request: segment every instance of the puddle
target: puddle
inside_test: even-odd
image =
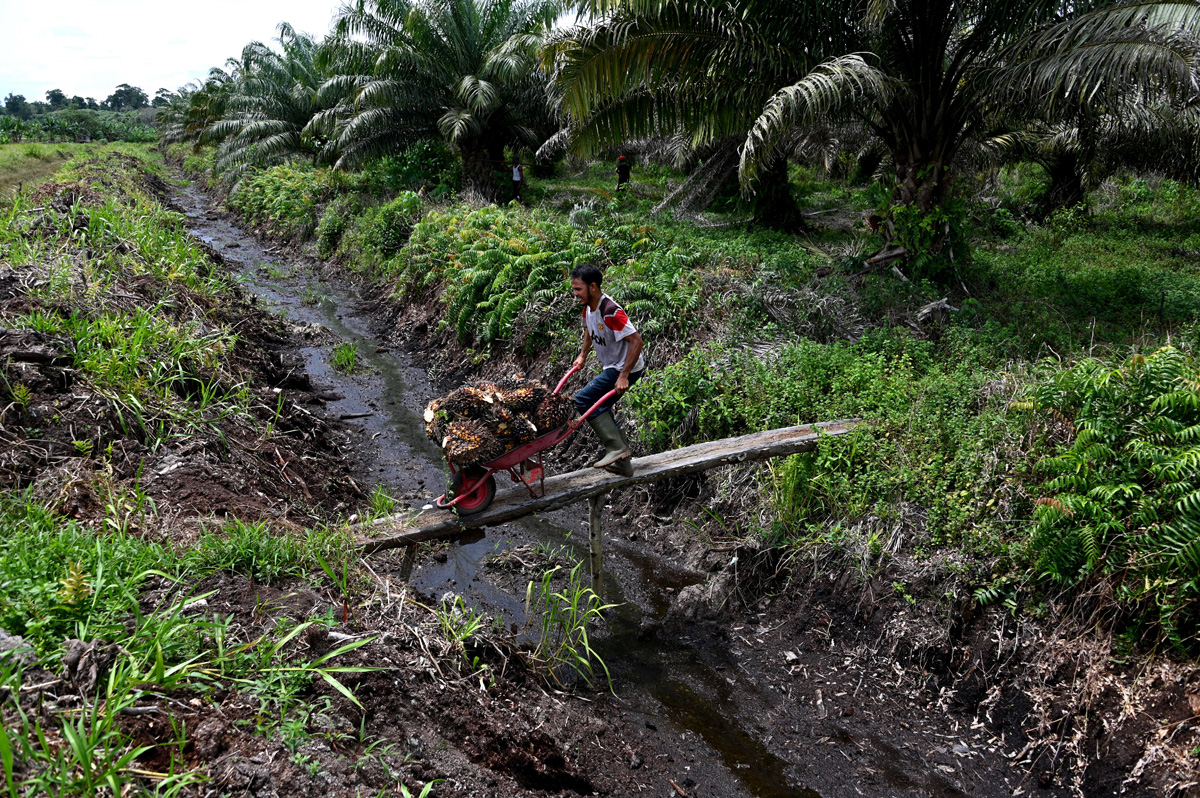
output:
[[[445,478],[440,452],[426,437],[419,414],[426,398],[435,394],[425,375],[403,351],[378,351],[368,317],[350,286],[303,276],[252,236],[244,233],[222,215],[210,213],[207,196],[191,185],[180,190],[175,199],[186,211],[193,234],[221,253],[238,272],[242,283],[270,308],[294,322],[324,325],[343,341],[355,343],[364,371],[346,376],[332,368],[330,344],[302,349],[313,385],[328,393],[327,413],[347,419],[359,429],[365,446],[375,447],[370,459],[374,480],[418,508],[442,492]],[[645,624],[660,622],[670,608],[670,594],[704,578],[628,544],[606,539],[605,600],[623,605],[611,614],[605,634],[594,642],[614,678],[621,701],[654,724],[666,724],[703,740],[750,795],[766,798],[789,796],[820,798],[817,793],[794,786],[789,776],[798,767],[772,753],[737,717],[737,691],[756,690],[748,681],[734,686],[735,662],[709,664],[698,650],[681,641],[640,634]],[[413,586],[437,597],[449,591],[486,604],[510,618],[522,617],[524,596],[515,597],[489,583],[483,561],[513,538],[569,546],[577,559],[587,559],[586,527],[566,510],[543,517],[531,517],[494,530],[476,543],[448,545],[444,563],[427,557],[412,574]],[[629,584],[623,586],[613,571],[626,575]],[[773,699],[765,696],[757,705],[769,705]]]

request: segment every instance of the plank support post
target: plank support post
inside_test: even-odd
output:
[[[602,539],[602,531],[601,526],[602,512],[607,492],[594,495],[589,498],[589,525],[590,567],[593,592],[598,596],[600,595],[603,570]]]
[[[407,583],[409,581],[416,559],[417,544],[410,544],[406,546],[400,570],[400,577],[402,581]]]

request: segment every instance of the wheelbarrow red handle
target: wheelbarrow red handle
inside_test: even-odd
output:
[[[573,366],[560,381],[555,389],[553,393],[556,394],[560,393],[563,388],[571,376],[572,376],[579,370],[579,366]]]

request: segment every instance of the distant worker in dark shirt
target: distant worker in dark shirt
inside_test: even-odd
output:
[[[631,166],[625,155],[621,155],[618,159],[616,171],[618,177],[617,184],[617,191],[626,190],[630,179]]]

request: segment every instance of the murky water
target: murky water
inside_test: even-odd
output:
[[[226,257],[245,285],[271,308],[297,323],[323,325],[343,341],[355,342],[365,373],[347,376],[332,368],[329,345],[307,347],[303,351],[314,386],[329,391],[327,413],[351,419],[374,449],[373,476],[394,495],[407,496],[411,504],[420,507],[442,491],[445,477],[440,452],[425,436],[419,413],[426,400],[437,392],[404,352],[378,350],[368,317],[350,286],[314,278],[274,256],[273,251],[220,215],[211,213],[206,195],[192,186],[182,189],[175,199],[187,212],[193,233]],[[796,787],[789,777],[797,768],[770,751],[738,718],[733,680],[725,674],[738,670],[732,658],[723,663],[678,639],[665,640],[641,630],[662,620],[670,606],[668,588],[675,592],[704,578],[626,543],[606,540],[607,569],[602,590],[604,600],[622,605],[610,614],[605,635],[594,642],[612,673],[621,700],[654,723],[666,723],[697,736],[718,755],[748,794],[765,798],[819,798],[816,793]],[[426,594],[441,595],[449,591],[486,604],[510,618],[522,616],[524,596],[516,597],[490,584],[483,561],[512,538],[570,546],[576,559],[586,558],[587,535],[581,514],[567,510],[493,529],[478,542],[448,546],[444,563],[427,557],[413,573],[412,583]],[[629,582],[624,586],[614,573],[622,573]],[[740,691],[757,689],[741,682]]]

